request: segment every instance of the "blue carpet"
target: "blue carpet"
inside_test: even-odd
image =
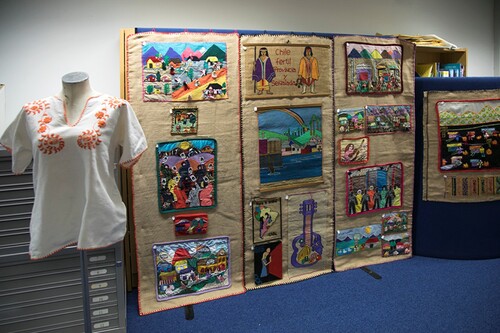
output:
[[[328,274],[312,279],[292,284],[249,291],[245,294],[194,305],[194,320],[186,320],[184,307],[145,316],[138,316],[137,290],[128,293],[127,331],[132,333],[205,332],[385,332],[482,332],[500,332],[500,259],[476,260],[450,260],[416,256],[410,259],[369,267],[383,278],[378,281],[360,269]]]

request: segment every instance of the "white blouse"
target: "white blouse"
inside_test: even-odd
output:
[[[69,123],[64,102],[58,97],[49,97],[26,104],[16,118],[9,126],[0,138],[0,142],[12,155],[12,171],[17,174],[23,173],[33,159],[33,177],[35,196],[30,225],[31,238],[29,252],[32,259],[44,258],[69,245],[77,244],[78,249],[93,249],[108,246],[122,240],[126,231],[126,209],[117,186],[114,173],[114,162],[118,156],[120,165],[131,168],[148,146],[142,129],[130,104],[125,100],[107,95],[98,95],[89,98],[78,119],[74,124]]]

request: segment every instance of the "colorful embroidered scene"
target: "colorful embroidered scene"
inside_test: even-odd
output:
[[[293,252],[291,256],[291,262],[294,267],[304,267],[313,265],[320,261],[322,257],[323,247],[321,235],[313,231],[313,219],[317,209],[317,202],[313,199],[307,199],[302,202],[298,208],[298,213],[303,216],[303,224],[302,233],[294,237],[291,243]]]
[[[385,235],[385,234],[381,237],[382,245],[382,256],[385,257],[401,255],[406,254],[411,254],[411,246],[410,242],[409,233],[405,233],[398,233]]]
[[[188,214],[176,215],[172,218],[174,219],[175,233],[176,236],[183,236],[195,234],[206,234],[208,227],[208,215],[203,213],[197,214]]]
[[[188,101],[223,99],[227,98],[227,49],[225,43],[189,42],[181,43],[149,42],[142,45],[143,85],[143,98],[145,102]]]
[[[282,262],[283,258],[282,249],[282,241],[270,242],[272,243],[262,244],[254,247],[254,268],[255,284],[257,285],[282,279],[283,275]]]
[[[411,254],[411,245],[408,230],[408,212],[393,212],[393,213],[382,214],[382,256],[385,257],[407,254]]]
[[[353,138],[341,139],[339,142],[339,164],[343,165],[354,164],[364,164],[368,162],[369,154],[369,137],[361,137],[359,138]]]
[[[402,74],[401,69],[402,49],[402,45],[364,44],[350,42],[345,44],[347,65],[346,72],[347,86],[347,94],[386,94],[401,93],[403,89],[402,84]]]
[[[228,288],[231,284],[230,280],[229,265],[230,260],[229,253],[229,238],[225,237],[200,240],[195,240],[157,244],[153,244],[153,256],[156,275],[156,293],[158,301],[168,300],[173,298],[196,293],[202,293],[219,289]]]
[[[346,204],[347,210],[347,215],[350,216],[362,213],[402,206],[402,188],[403,180],[402,163],[392,163],[390,164],[380,165],[351,169],[346,172],[347,192]]]
[[[336,256],[341,256],[350,255],[362,251],[380,251],[381,223],[367,226],[337,231],[336,242]]]
[[[310,107],[282,108],[263,108],[258,110],[260,180],[261,184],[269,184],[278,182],[320,177],[322,176],[322,136],[321,107],[317,106]],[[297,182],[290,182],[291,185]]]
[[[253,240],[254,244],[259,243],[282,239],[282,228],[281,205],[281,198],[268,198],[266,199],[254,199],[252,202],[253,234]]]
[[[500,169],[500,99],[489,100],[458,102],[437,102],[436,109],[438,115],[440,136],[440,149],[439,166],[441,171],[461,171],[485,169]]]
[[[365,124],[365,108],[353,108],[351,109],[337,109],[337,116],[338,132],[341,133],[360,132],[364,132]]]
[[[175,135],[178,134],[196,134],[198,130],[198,108],[183,108],[181,109],[172,109],[172,121],[171,134]]]
[[[253,99],[288,96],[309,96],[319,94],[324,95],[329,94],[329,82],[326,77],[332,73],[321,73],[321,65],[326,66],[331,56],[331,48],[330,43],[326,44],[307,45],[288,43],[256,46],[252,43],[244,44],[243,52],[245,67],[248,74],[247,79],[249,84],[245,85],[244,97]]]
[[[366,108],[366,133],[371,134],[380,134],[398,132],[408,132],[411,127],[411,105],[368,105]]]
[[[174,211],[204,207],[204,208],[216,206],[216,141],[212,139],[191,139],[187,140],[161,143],[156,144],[156,149],[158,180],[158,185],[159,207],[161,213],[165,213]]]

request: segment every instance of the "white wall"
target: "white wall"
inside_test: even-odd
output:
[[[119,96],[119,29],[129,27],[189,28],[207,29],[266,30],[361,34],[435,34],[461,47],[468,48],[468,76],[494,76],[494,2],[499,0],[380,0],[376,1],[360,0],[228,0],[208,1],[204,0],[160,1],[120,0],[0,0],[0,83],[6,84],[6,117],[9,123],[24,103],[56,93],[60,90],[60,79],[66,73],[74,71],[88,71],[94,89]],[[0,123],[0,134],[4,129]]]

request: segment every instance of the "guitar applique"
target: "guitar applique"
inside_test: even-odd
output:
[[[317,203],[313,199],[303,200],[303,202],[300,206],[299,213],[303,214],[303,233],[295,237],[292,242],[293,253],[291,258],[291,262],[294,267],[304,267],[312,265],[321,260],[323,247],[321,240],[321,236],[313,231],[313,217],[317,207]]]

